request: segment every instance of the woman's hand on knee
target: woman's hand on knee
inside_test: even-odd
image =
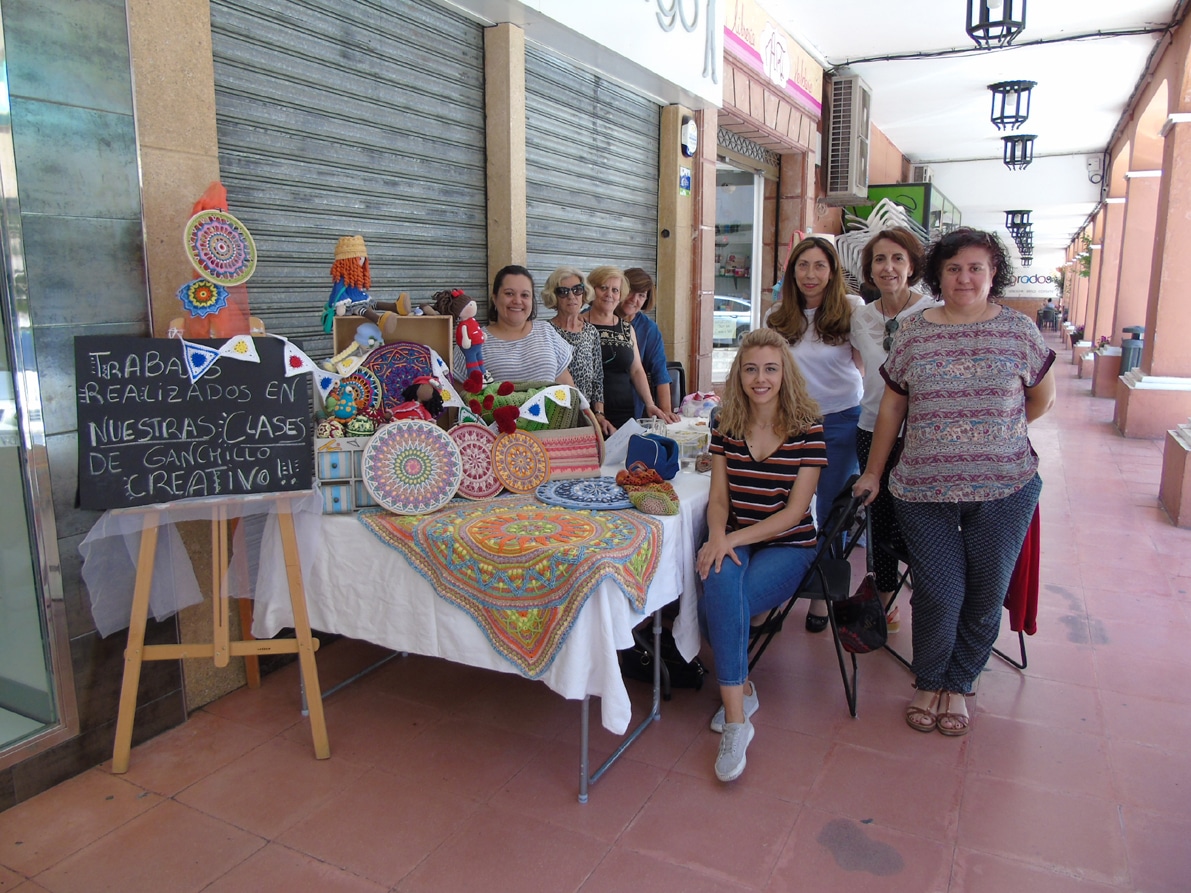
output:
[[[707,541],[701,548],[697,556],[696,568],[701,580],[706,580],[713,568],[719,574],[725,556],[729,558],[739,567],[742,563],[725,537],[721,536]]]

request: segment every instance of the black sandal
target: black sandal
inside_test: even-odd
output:
[[[814,633],[820,633],[826,630],[829,622],[827,615],[815,615],[808,612],[805,622],[805,628],[807,632]]]

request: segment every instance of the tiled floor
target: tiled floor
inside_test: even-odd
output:
[[[791,628],[778,637],[755,674],[763,706],[743,779],[723,786],[711,774],[717,739],[705,726],[717,702],[713,690],[676,692],[663,717],[593,789],[589,804],[577,804],[579,708],[533,682],[416,657],[396,659],[326,700],[333,759],[315,762],[291,667],[267,678],[261,691],[240,690],[196,713],[187,724],[134,750],[130,773],[118,778],[102,766],[0,815],[0,891],[354,891],[864,890],[869,891],[1186,891],[1191,885],[1191,688],[1181,683],[1191,666],[1191,533],[1171,527],[1156,503],[1162,444],[1123,440],[1111,428],[1112,402],[1093,398],[1070,364],[1059,359],[1059,406],[1032,429],[1043,470],[1043,591],[1038,634],[1028,641],[1029,668],[1022,674],[995,658],[979,683],[973,731],[965,740],[915,733],[902,720],[911,677],[885,653],[863,657],[859,719],[849,719],[828,640]],[[319,654],[324,685],[349,675],[378,653],[368,646],[341,640]],[[597,753],[612,748],[602,729],[593,735]],[[630,683],[643,706],[647,687]],[[1007,630],[1001,647],[1017,647]]]

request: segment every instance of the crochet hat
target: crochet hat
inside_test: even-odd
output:
[[[339,239],[336,245],[334,254],[335,260],[339,260],[350,258],[367,257],[367,251],[363,237],[359,235],[353,236],[345,236]]]

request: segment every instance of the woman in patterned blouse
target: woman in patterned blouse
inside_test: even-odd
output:
[[[784,337],[773,329],[757,329],[744,336],[724,387],[723,404],[711,439],[712,473],[707,513],[708,539],[697,554],[697,571],[704,584],[700,610],[713,651],[723,705],[712,718],[711,729],[723,734],[714,769],[721,782],[735,780],[745,768],[745,751],[755,732],[749,718],[758,708],[756,687],[747,680],[749,619],[789,599],[815,556],[816,531],[809,507],[827,457],[818,405],[811,399]]]
[[[918,731],[955,736],[967,735],[970,723],[965,698],[988,659],[998,634],[1004,598],[1041,490],[1037,456],[1028,439],[1027,424],[1050,410],[1054,400],[1053,351],[1048,348],[1032,319],[994,301],[1014,279],[1005,251],[996,235],[962,227],[943,236],[926,254],[924,282],[943,303],[904,320],[881,371],[886,383],[867,464],[852,492],[870,491],[870,504],[879,491],[881,473],[904,422],[904,449],[889,478],[889,489],[911,559],[913,574],[913,666],[918,690],[907,709],[906,722]]]
[[[581,272],[571,267],[559,267],[548,277],[540,297],[545,307],[556,310],[556,315],[551,321],[561,336],[574,350],[568,368],[576,386],[586,397],[594,413],[601,414],[604,408],[603,367],[599,333],[580,312],[592,301],[593,290],[584,283]]]

